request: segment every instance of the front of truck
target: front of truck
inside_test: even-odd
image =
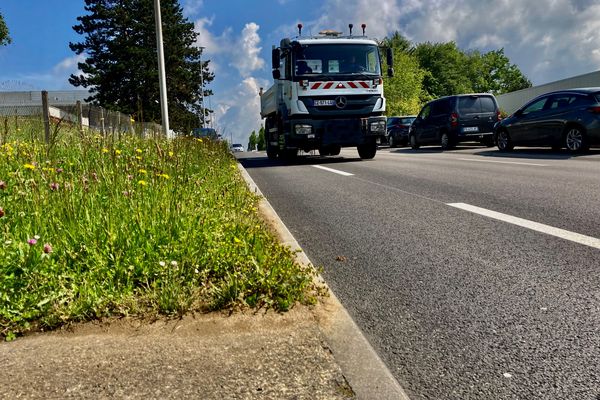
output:
[[[383,80],[379,47],[375,41],[362,37],[327,37],[290,40],[285,73],[289,87],[284,96],[290,124],[289,128],[291,142],[297,142],[300,149],[357,146],[366,145],[375,146],[386,133],[386,119],[384,115],[386,106],[383,90]]]

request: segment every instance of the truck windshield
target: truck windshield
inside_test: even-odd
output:
[[[350,75],[354,74],[363,75],[381,75],[379,54],[378,47],[374,45],[362,44],[315,44],[311,45],[303,45],[297,48],[294,54],[294,76],[301,76],[322,74],[327,75]]]

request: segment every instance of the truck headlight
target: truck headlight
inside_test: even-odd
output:
[[[308,135],[312,133],[312,125],[298,124],[296,125],[295,126],[295,133],[298,135]]]
[[[378,121],[372,122],[370,124],[370,131],[372,132],[385,133],[386,131],[386,121],[382,120]]]

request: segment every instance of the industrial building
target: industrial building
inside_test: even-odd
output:
[[[496,96],[501,110],[511,114],[527,102],[532,99],[538,96],[552,91],[577,88],[590,87],[600,87],[600,70],[593,72],[576,76],[553,82]]]

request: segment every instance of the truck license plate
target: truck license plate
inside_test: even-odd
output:
[[[333,100],[314,100],[314,105],[317,106],[331,106],[335,105],[335,101]]]

